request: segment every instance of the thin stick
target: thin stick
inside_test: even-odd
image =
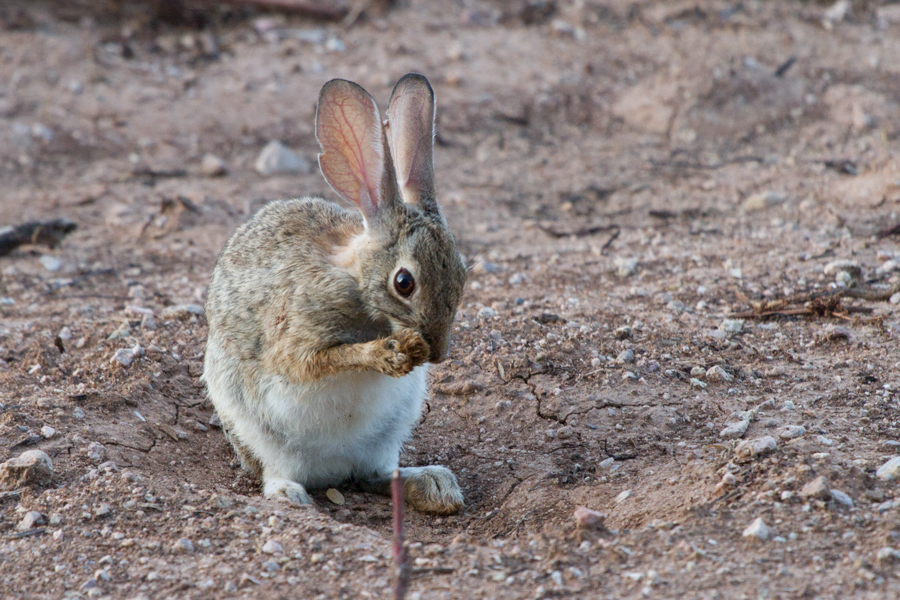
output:
[[[404,527],[403,523],[404,513],[403,480],[399,469],[395,469],[392,475],[391,487],[393,506],[393,556],[396,573],[394,592],[394,600],[403,600],[409,585],[410,571],[407,548],[404,538]]]

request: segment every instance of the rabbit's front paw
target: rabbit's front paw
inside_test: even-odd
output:
[[[411,372],[413,368],[422,364],[426,361],[430,351],[428,344],[420,335],[411,330],[404,329],[387,338],[380,340],[375,360],[375,368],[382,373],[394,377],[402,377]]]

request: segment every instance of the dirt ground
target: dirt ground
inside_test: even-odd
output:
[[[240,471],[199,382],[206,332],[201,306],[217,253],[231,232],[269,199],[312,195],[335,198],[317,171],[261,176],[253,163],[269,140],[278,140],[315,164],[314,105],[322,83],[337,76],[359,82],[383,104],[400,75],[417,70],[431,78],[438,99],[437,176],[444,211],[473,270],[455,328],[450,361],[433,368],[431,399],[401,464],[450,466],[459,476],[467,507],[451,518],[408,513],[413,573],[409,598],[900,598],[900,491],[896,480],[875,472],[900,450],[900,300],[841,299],[810,315],[737,316],[766,301],[848,285],[877,291],[896,286],[900,272],[900,236],[880,235],[900,220],[900,5],[876,3],[536,0],[372,3],[353,24],[229,8],[189,12],[181,22],[167,23],[143,4],[9,0],[0,9],[0,225],[64,216],[79,225],[57,248],[24,245],[0,261],[0,462],[38,448],[54,461],[52,481],[0,494],[0,598],[386,598],[391,585],[390,500],[342,487],[343,506],[316,490],[314,508],[265,501],[257,482]],[[606,514],[604,527],[578,528],[573,513],[581,506]],[[128,367],[113,359],[117,350],[141,347]],[[769,536],[742,535],[760,517]],[[226,174],[213,175],[208,153],[222,159]]]

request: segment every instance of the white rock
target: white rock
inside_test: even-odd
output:
[[[894,549],[890,547],[883,547],[878,550],[876,554],[876,558],[878,562],[883,563],[887,563],[889,564],[894,562],[900,558],[900,551]]]
[[[61,267],[61,261],[57,257],[50,255],[42,255],[39,260],[46,270],[50,272],[54,272],[58,271]]]
[[[782,193],[771,191],[767,191],[750,195],[743,203],[743,209],[747,212],[756,212],[778,204],[784,201],[786,196]]]
[[[63,341],[68,341],[72,339],[72,333],[68,326],[64,326],[57,335]]]
[[[876,472],[876,477],[884,481],[887,481],[900,478],[900,455],[892,458],[882,465]]]
[[[764,436],[762,437],[743,441],[739,443],[735,449],[735,454],[739,457],[756,457],[771,451],[777,447],[777,442],[772,436]]]
[[[87,456],[92,462],[99,463],[105,460],[107,453],[106,447],[97,442],[91,442],[87,448]]]
[[[49,483],[53,474],[53,465],[49,456],[41,450],[29,450],[14,458],[8,460],[0,465],[0,490],[13,490],[28,485]]]
[[[708,384],[696,378],[691,378],[690,380],[690,384],[694,387],[705,389],[708,385]]]
[[[477,312],[476,316],[480,319],[489,319],[497,316],[497,312],[495,309],[488,307],[483,307]]]
[[[574,513],[577,525],[579,529],[603,529],[606,516],[605,514],[583,507],[579,507]]]
[[[262,548],[262,552],[269,554],[279,554],[283,552],[283,549],[280,543],[270,539],[264,544]]]
[[[716,365],[707,370],[705,374],[708,381],[714,381],[731,382],[734,380],[734,376],[729,373],[719,365]]]
[[[805,427],[796,425],[790,425],[782,427],[778,437],[785,440],[794,439],[805,435],[806,431]]]
[[[189,540],[185,538],[181,538],[174,543],[172,548],[173,553],[178,554],[190,554],[194,552],[194,548],[193,543]]]
[[[123,367],[127,367],[131,365],[134,359],[133,353],[129,349],[119,348],[114,354],[110,360],[111,363],[117,363]]]
[[[300,173],[304,174],[312,172],[312,168],[309,162],[304,158],[289,149],[276,140],[271,140],[263,149],[260,153],[255,163],[255,168],[258,173],[267,176],[282,173]]]
[[[826,20],[834,23],[838,23],[844,20],[849,13],[851,8],[849,0],[839,0],[824,12],[824,16]]]
[[[861,268],[858,262],[851,260],[837,260],[829,263],[824,267],[824,273],[827,275],[835,275],[842,271],[850,273],[851,275],[858,276],[861,274]]]
[[[616,271],[618,276],[623,278],[631,276],[636,272],[638,264],[637,259],[628,257],[617,257],[615,260]]]
[[[47,425],[42,426],[40,431],[42,436],[47,439],[52,438],[56,434],[56,430],[54,428]]]
[[[837,502],[842,505],[853,508],[854,503],[850,496],[844,492],[839,490],[831,489],[830,492],[832,498]]]
[[[212,154],[205,154],[201,161],[200,168],[201,174],[210,177],[224,176],[227,172],[227,163],[222,159]]]
[[[633,350],[629,348],[629,349],[624,350],[617,355],[616,362],[619,364],[628,364],[633,363],[635,359]]]
[[[744,320],[740,319],[725,319],[721,325],[722,330],[727,333],[739,333],[743,330]]]
[[[611,469],[616,464],[616,460],[610,456],[609,458],[605,459],[599,463],[600,468],[607,469]]]
[[[742,532],[743,537],[753,539],[757,541],[765,541],[769,538],[770,532],[768,528],[760,517],[758,517]]]
[[[21,531],[33,529],[45,521],[44,517],[39,511],[28,511],[17,525],[16,528]]]
[[[156,329],[157,325],[154,317],[151,313],[143,316],[141,322],[141,327],[146,330],[150,330],[151,331]]]
[[[619,494],[614,500],[615,504],[619,504],[623,502],[628,498],[631,496],[631,490],[625,490]]]
[[[178,318],[185,317],[189,315],[194,315],[201,316],[204,314],[204,310],[202,306],[195,304],[185,304],[181,305],[171,306],[162,310],[161,315],[167,318]]]
[[[738,438],[742,437],[749,427],[750,422],[746,420],[740,421],[728,424],[724,429],[720,431],[720,437],[725,438]]]

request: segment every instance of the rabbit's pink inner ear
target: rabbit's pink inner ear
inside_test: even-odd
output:
[[[380,116],[374,100],[360,87],[350,82],[335,80],[327,83],[320,94],[316,122],[316,135],[322,149],[319,159],[320,169],[331,187],[342,197],[357,204],[367,219],[377,214],[381,200],[381,185],[384,173],[384,151]]]
[[[435,106],[433,92],[426,79],[422,75],[410,74],[401,79],[395,87],[387,112],[389,124],[388,130],[390,147],[399,186],[405,202],[420,205],[424,202],[433,202],[435,191],[433,163],[433,143]]]

